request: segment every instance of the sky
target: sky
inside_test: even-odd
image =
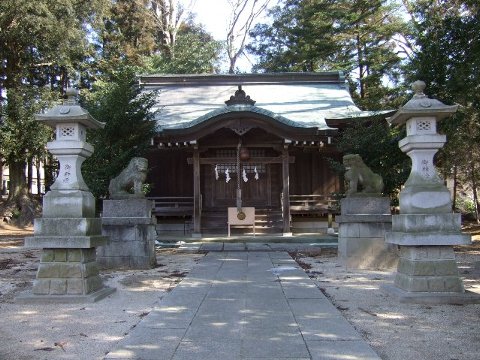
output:
[[[196,0],[195,5],[192,12],[196,13],[196,17],[197,21],[203,24],[208,32],[217,40],[225,40],[226,30],[228,18],[230,14],[230,11],[227,0]]]
[[[225,41],[227,30],[228,20],[230,15],[231,9],[228,3],[228,0],[193,0],[195,4],[191,11],[196,14],[196,21],[204,25],[205,29],[217,40]],[[256,62],[253,56],[249,55],[250,60],[242,56],[237,62],[237,67],[243,72],[251,72],[252,62]],[[227,61],[225,61],[225,65],[221,67],[223,72],[228,70]],[[271,0],[271,4],[275,5],[278,1]],[[259,19],[260,23],[261,22],[266,20]]]

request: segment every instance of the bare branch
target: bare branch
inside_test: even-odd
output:
[[[227,0],[231,8],[231,14],[227,29],[227,36],[226,40],[227,48],[227,54],[230,62],[229,73],[234,73],[236,62],[240,56],[244,54],[246,40],[255,20],[265,11],[271,0]]]

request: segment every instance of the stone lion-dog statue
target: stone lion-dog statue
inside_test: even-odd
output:
[[[131,159],[127,167],[116,177],[112,179],[109,184],[109,190],[110,198],[115,199],[145,197],[144,193],[142,192],[142,188],[147,176],[148,164],[148,160],[144,158],[136,157]],[[133,193],[131,192],[133,188]]]
[[[356,154],[348,154],[343,157],[343,163],[346,169],[345,176],[344,174],[345,179],[348,183],[348,189],[346,193],[347,196],[356,195],[379,195],[382,193],[384,186],[383,180],[381,176],[375,173],[368,167],[364,163],[360,155]]]

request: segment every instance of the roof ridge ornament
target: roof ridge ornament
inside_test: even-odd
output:
[[[238,90],[236,90],[234,95],[230,97],[230,99],[224,102],[227,106],[236,105],[252,105],[252,106],[257,102],[252,99],[251,99],[249,95],[246,95],[245,91],[243,90],[241,85],[238,85]]]

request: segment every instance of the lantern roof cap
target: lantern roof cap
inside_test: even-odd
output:
[[[425,82],[417,80],[412,85],[412,89],[414,92],[414,96],[391,117],[386,120],[393,125],[400,125],[406,123],[406,121],[414,117],[434,117],[438,120],[441,120],[452,115],[457,111],[458,105],[447,105],[438,100],[430,98],[423,92],[426,87]]]
[[[42,122],[51,127],[55,128],[57,124],[68,123],[79,123],[90,129],[97,129],[105,127],[105,123],[100,122],[91,116],[89,112],[78,104],[77,99],[79,92],[76,88],[67,88],[66,92],[67,98],[63,102],[48,109],[45,112],[35,115],[35,119]]]

